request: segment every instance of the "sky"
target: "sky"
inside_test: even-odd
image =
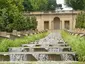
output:
[[[60,4],[64,4],[64,0],[57,0],[57,3]]]
[[[62,4],[63,10],[72,10],[72,8],[66,6],[64,0],[56,0],[57,4]]]

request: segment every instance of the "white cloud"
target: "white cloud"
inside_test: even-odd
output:
[[[64,4],[64,0],[56,0],[57,2],[57,4]]]
[[[63,10],[72,10],[72,8],[68,7],[65,5],[63,4],[65,4],[64,0],[56,0],[57,4],[62,4],[62,5]]]

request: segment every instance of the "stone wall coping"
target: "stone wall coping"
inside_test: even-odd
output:
[[[77,14],[82,11],[58,11],[56,12],[24,12],[24,15],[28,15],[26,14],[33,15],[38,15],[43,14],[43,15],[47,14],[51,14],[49,15],[54,14]]]

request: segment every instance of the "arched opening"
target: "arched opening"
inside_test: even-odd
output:
[[[59,30],[60,28],[60,18],[59,17],[55,17],[53,22],[54,26],[54,30],[57,30],[55,29]]]

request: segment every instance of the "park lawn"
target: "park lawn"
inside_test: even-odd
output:
[[[42,38],[43,38],[49,34],[48,32],[44,32],[44,33],[35,34],[35,35],[26,36],[22,38],[18,38],[14,40],[6,39],[4,39],[0,41],[0,52],[7,52],[9,47],[18,47],[22,45],[23,44],[27,44],[31,42],[33,42]]]
[[[79,61],[85,61],[85,37],[76,36],[72,35],[65,31],[61,31],[62,36],[65,42],[69,44],[72,48],[72,51],[76,52],[78,56]]]

